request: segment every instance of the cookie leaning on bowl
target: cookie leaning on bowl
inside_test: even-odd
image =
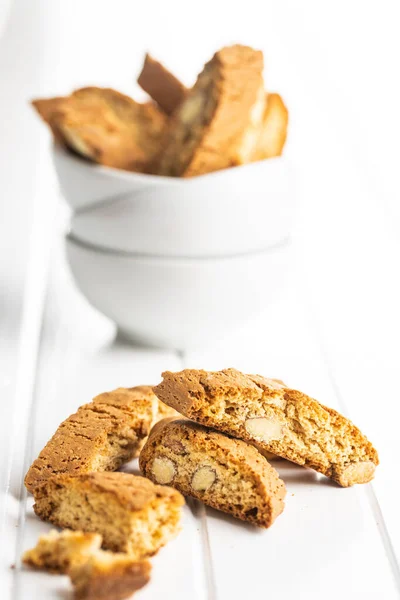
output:
[[[377,451],[355,425],[336,411],[321,404],[317,400],[277,382],[258,375],[246,375],[234,369],[228,369],[218,372],[210,372],[189,369],[177,373],[165,372],[163,381],[153,389],[159,398],[188,418],[249,442],[256,443],[262,449],[297,463],[311,468],[331,478],[343,487],[369,482],[374,476],[375,468],[379,463]]]
[[[42,118],[50,127],[57,141],[64,143],[67,147],[86,158],[107,166],[134,171],[145,172],[159,149],[159,144],[165,128],[166,118],[163,112],[152,102],[141,104],[111,88],[85,87],[75,91],[69,96],[34,100],[32,104]]]
[[[146,54],[145,61],[141,72],[137,80],[138,84],[144,89],[166,114],[170,115],[179,108],[180,104],[185,100],[190,91],[168,70],[162,64],[155,60],[148,54]],[[281,155],[286,141],[288,122],[288,111],[281,96],[276,93],[266,93],[266,99],[264,113],[257,142],[251,157],[251,162],[279,156]]]
[[[156,483],[171,485],[184,494],[198,499],[210,506],[261,527],[268,528],[282,511],[284,506],[285,487],[274,468],[250,445],[184,419],[166,419],[155,425],[140,455],[139,462],[142,473]]]
[[[151,428],[158,420],[176,413],[158,400],[149,386],[140,386],[132,388],[121,388],[98,395],[93,401],[80,407],[77,412],[64,421],[33,463],[25,478],[25,484],[28,490],[33,493],[35,487],[53,475],[60,473],[85,473],[99,471],[113,471],[137,456]]]
[[[236,45],[220,49],[205,66],[194,85],[168,123],[159,160],[153,171],[162,175],[190,177],[249,162],[257,144],[265,109],[265,95],[263,79],[263,53],[246,46]]]

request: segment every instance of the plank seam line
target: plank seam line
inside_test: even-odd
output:
[[[37,369],[43,329],[43,319],[48,289],[48,278],[51,248],[54,237],[52,232],[56,211],[53,203],[50,216],[46,219],[42,213],[46,208],[46,204],[39,210],[35,210],[30,246],[30,258],[28,263],[23,304],[23,314],[20,338],[21,351],[18,370],[17,385],[20,393],[16,395],[16,406],[20,404],[22,398],[25,397],[24,435],[23,462],[22,473],[19,473],[19,496],[18,529],[15,542],[15,553],[14,562],[16,566],[12,580],[11,599],[17,600],[19,596],[20,574],[20,557],[24,538],[26,519],[27,493],[24,484],[24,475],[29,465],[33,441],[34,428],[29,425],[34,421],[36,406],[35,392],[37,380]],[[12,448],[11,457],[11,465],[16,451]],[[41,279],[37,275],[42,275],[41,286],[36,284]],[[32,307],[36,307],[36,315],[32,314]]]
[[[203,557],[204,575],[205,573],[206,587],[208,600],[217,600],[217,590],[215,574],[212,557],[209,532],[207,520],[207,515],[206,506],[201,502],[195,499],[192,499],[198,508],[197,513],[200,517],[201,543]],[[186,368],[186,356],[184,351],[177,351],[177,355],[181,362],[182,368]]]
[[[372,483],[368,483],[365,487],[369,505],[374,518],[383,547],[390,566],[399,598],[400,598],[400,567],[390,534],[380,505]],[[321,335],[315,318],[310,311],[306,310],[308,316],[308,320],[314,333],[315,338],[319,347],[321,356],[339,406],[342,412],[347,416],[349,415],[347,405],[343,397],[339,384],[338,384]]]

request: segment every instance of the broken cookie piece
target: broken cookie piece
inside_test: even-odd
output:
[[[69,574],[74,588],[75,600],[122,600],[129,597],[136,591],[146,585],[150,579],[151,565],[148,561],[136,561],[126,554],[101,551],[94,554],[84,563],[73,567]]]
[[[60,527],[98,533],[103,537],[103,547],[109,550],[127,553],[138,560],[154,554],[178,533],[181,508],[184,503],[183,497],[174,489],[156,485],[142,477],[120,472],[116,473],[93,473],[78,475],[56,475],[34,489],[34,511],[40,518]]]
[[[84,157],[107,166],[144,173],[158,152],[166,121],[165,115],[152,103],[141,104],[129,97],[109,88],[86,87],[75,91],[69,97],[35,100],[32,104],[44,120],[48,123],[57,139],[62,139],[66,146]]]
[[[86,473],[98,471],[113,471],[137,456],[152,426],[159,420],[176,412],[159,401],[149,386],[140,386],[132,388],[119,388],[99,395],[90,403],[80,407],[77,412],[64,421],[33,463],[25,478],[25,485],[32,494],[35,487],[53,475],[60,473]]]
[[[36,545],[34,548],[25,552],[22,558],[23,563],[32,567],[46,570],[50,572],[64,574],[68,572],[72,566],[82,563],[88,560],[89,556],[100,549],[102,541],[101,535],[94,533],[85,533],[81,531],[75,531],[65,530],[61,532],[52,530],[47,534],[40,536]]]
[[[311,468],[331,478],[343,487],[369,482],[374,476],[375,468],[379,463],[377,451],[354,424],[336,411],[321,404],[316,400],[296,390],[291,389],[273,379],[268,379],[258,375],[246,375],[234,369],[228,369],[218,372],[210,372],[189,369],[177,373],[165,372],[163,381],[153,390],[160,399],[190,419],[251,443],[255,443],[262,449],[297,463]]]
[[[167,419],[158,423],[153,429],[140,455],[139,462],[142,473],[156,483],[171,485],[184,494],[198,499],[210,506],[261,527],[269,527],[284,508],[285,487],[278,474],[264,457],[260,455],[254,447],[240,440],[230,438],[222,434],[184,419]]]
[[[22,560],[27,565],[53,573],[64,574],[69,574],[74,587],[75,598],[83,600],[97,600],[102,598],[109,600],[119,600],[130,596],[133,592],[142,587],[149,581],[151,566],[148,561],[137,561],[128,554],[110,552],[101,550],[102,536],[96,533],[88,533],[66,530],[59,532],[53,529],[49,534],[40,536],[36,547],[24,553]]]
[[[263,78],[263,53],[246,46],[235,45],[220,49],[206,65],[194,86],[169,122],[156,172],[163,175],[190,177],[245,163],[251,161],[258,141],[265,108],[265,96]]]

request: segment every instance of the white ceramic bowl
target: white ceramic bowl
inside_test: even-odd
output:
[[[189,179],[162,177],[126,172],[96,165],[74,156],[55,145],[54,161],[63,194],[74,211],[71,226],[72,235],[89,244],[100,245],[109,249],[155,256],[185,257],[224,256],[262,250],[286,240],[290,234],[293,209],[293,197],[290,172],[285,159],[280,157]]]
[[[238,326],[255,314],[263,310],[282,284],[286,274],[289,251],[289,244],[283,244],[263,252],[224,258],[181,259],[145,257],[107,251],[101,248],[91,247],[69,236],[66,241],[68,261],[77,285],[92,305],[115,322],[123,335],[131,340],[148,345],[182,350],[206,345]]]

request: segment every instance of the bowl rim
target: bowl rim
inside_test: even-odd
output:
[[[286,250],[291,245],[292,239],[291,235],[286,236],[274,244],[261,249],[253,250],[225,255],[201,255],[191,256],[165,255],[126,251],[118,249],[114,249],[82,240],[74,234],[70,232],[65,235],[65,241],[66,245],[71,245],[92,254],[105,255],[116,258],[125,259],[132,259],[144,262],[152,263],[156,262],[171,263],[178,265],[182,265],[186,263],[204,264],[212,262],[227,262],[242,259],[246,260],[252,257],[269,254],[274,254],[282,250]]]
[[[213,172],[186,178],[147,174],[129,171],[99,164],[76,154],[54,139],[52,145],[52,153],[57,157],[70,162],[79,168],[91,170],[95,173],[102,174],[112,178],[134,182],[139,180],[143,183],[171,184],[180,185],[199,180],[224,177],[227,173],[231,174],[241,172],[245,169],[248,170],[260,168],[260,164],[271,166],[287,162],[286,154],[279,156],[265,159],[246,164],[233,166]]]

